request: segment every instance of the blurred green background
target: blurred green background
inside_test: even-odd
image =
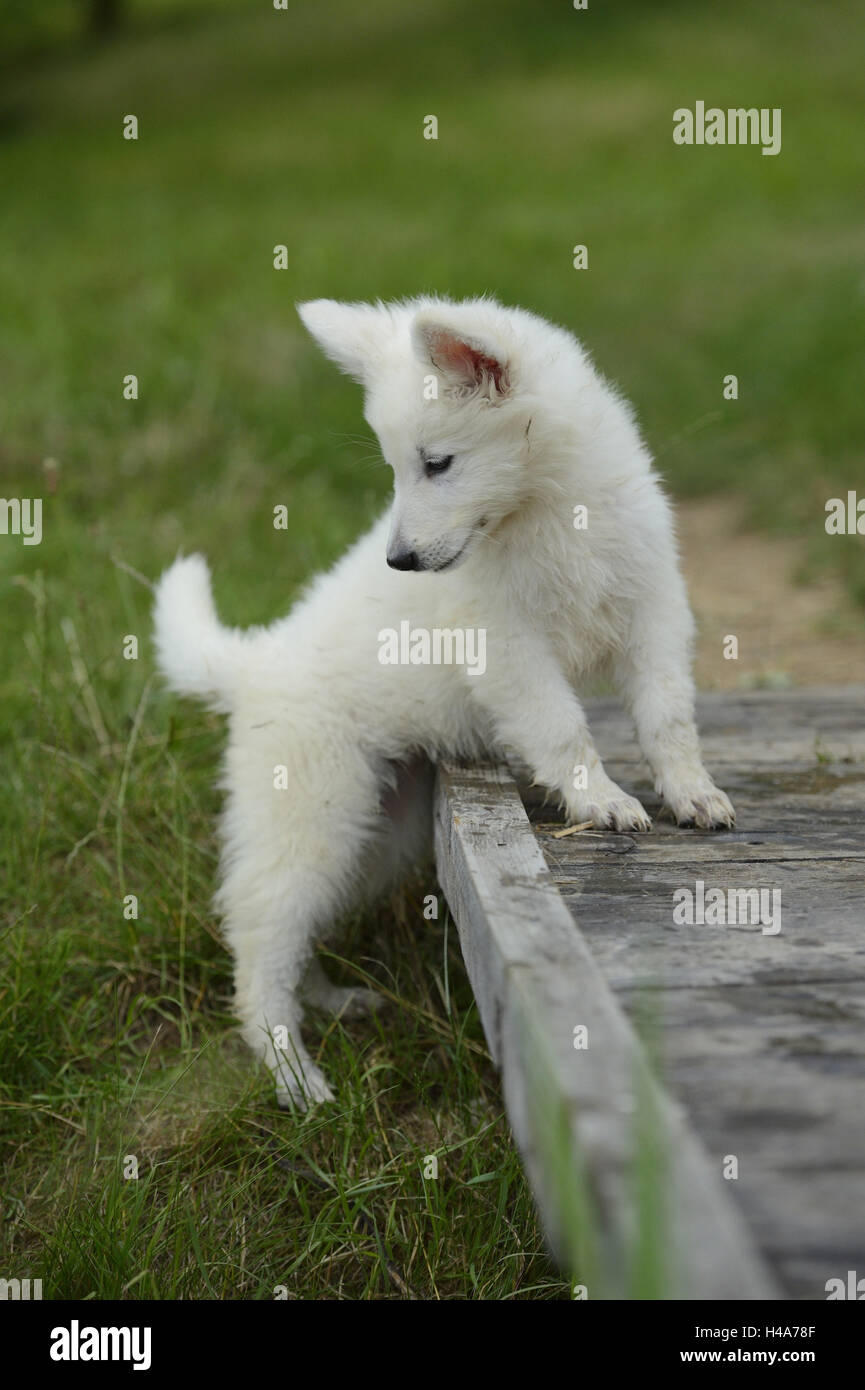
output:
[[[576,13],[569,2],[338,0],[274,11],[267,0],[127,0],[117,35],[101,43],[80,37],[89,6],[67,0],[11,8],[0,118],[3,199],[0,460],[4,493],[33,494],[46,455],[60,464],[58,491],[47,501],[42,551],[2,545],[3,567],[45,570],[93,592],[116,582],[106,560],[111,550],[152,576],[180,545],[204,547],[217,562],[217,586],[233,620],[260,620],[283,610],[292,585],[340,551],[387,497],[388,477],[347,436],[365,434],[357,391],[321,360],[303,334],[292,307],[298,298],[494,293],[570,326],[634,403],[674,493],[741,489],[766,527],[793,527],[865,592],[861,546],[824,537],[824,500],[864,480],[862,358],[865,305],[863,10],[860,3],[704,4],[618,0]],[[695,103],[783,108],[783,152],[773,159],[754,147],[675,147],[671,112]],[[275,534],[269,520],[273,504],[287,502],[297,525]],[[121,139],[121,117],[131,111],[141,122],[138,142]],[[721,380],[729,372],[739,376],[739,402],[722,401]],[[123,401],[121,378],[137,373],[141,399]],[[588,244],[589,270],[573,270],[571,247]],[[439,116],[439,141],[421,138],[425,114]],[[273,270],[272,246],[288,245],[289,269]]]
[[[308,1296],[398,1296],[380,1244],[357,1253],[356,1203],[367,1201],[392,1255],[430,1297],[563,1296],[545,1261],[453,942],[405,926],[390,940],[361,923],[354,953],[405,1002],[381,1032],[321,1032],[326,1067],[350,1098],[339,1117],[274,1130],[302,1166],[332,1175],[330,1196],[261,1166],[241,1088],[249,1064],[214,1068],[196,1096],[201,1048],[229,1046],[229,969],[211,911],[219,722],[158,692],[151,682],[147,585],[180,548],[206,551],[225,619],[258,623],[284,612],[309,573],[333,559],[385,503],[390,481],[361,417],[359,391],[318,354],[294,315],[298,298],[492,293],[566,324],[632,401],[674,494],[741,494],[755,525],[798,535],[804,563],[835,567],[865,600],[862,538],[825,537],[824,501],[865,483],[863,423],[865,20],[860,0],[695,3],[684,0],[590,0],[589,10],[525,0],[331,0],[274,10],[269,0],[134,0],[113,4],[6,0],[0,22],[0,495],[44,498],[42,545],[0,535],[0,731],[7,753],[0,813],[4,897],[0,1040],[10,1251],[39,1272],[49,1251],[52,1287],[73,1296],[262,1296],[288,1265]],[[706,105],[783,108],[783,151],[772,159],[755,147],[679,148],[672,141],[673,110]],[[133,1198],[103,1164],[135,1143],[170,1166],[170,1185]],[[460,1149],[452,1186],[393,1188],[392,1173],[442,1142]],[[184,1094],[183,1126],[140,1124]],[[197,1205],[226,1212],[226,1228],[202,1234]],[[123,921],[118,904],[129,891],[141,897],[140,921]],[[122,660],[123,635],[139,635],[140,660]],[[739,401],[722,400],[722,378],[738,375]],[[571,268],[576,243],[589,246],[589,270]],[[140,121],[138,142],[121,138],[126,113]],[[123,400],[125,374],[138,375],[140,399]],[[425,115],[438,116],[439,140],[423,140]],[[288,245],[288,270],[273,269],[274,245]],[[289,507],[288,531],[271,526],[278,503]],[[258,1123],[275,1125],[264,1086]]]

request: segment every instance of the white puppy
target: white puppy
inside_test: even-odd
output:
[[[312,952],[347,908],[421,859],[430,844],[430,761],[442,754],[503,758],[524,767],[562,803],[570,819],[620,831],[648,831],[651,823],[641,804],[606,776],[575,690],[592,673],[612,676],[631,714],[658,791],[678,821],[709,828],[733,825],[734,810],[703,767],[694,717],[690,657],[693,622],[679,569],[669,507],[627,404],[603,381],[573,336],[531,314],[484,299],[455,303],[427,298],[390,306],[315,301],[299,307],[302,320],[329,356],[365,386],[367,418],[395,475],[390,511],[325,575],[318,578],[289,616],[266,628],[242,632],[221,627],[212,603],[206,562],[198,555],[176,561],[158,584],[155,618],[159,665],[173,688],[230,714],[219,907],[236,960],[237,1003],[248,1042],[271,1066],[281,1104],[329,1098],[332,1093],[301,1039],[302,997],[336,1010],[364,1004],[363,991],[337,990],[317,967]]]

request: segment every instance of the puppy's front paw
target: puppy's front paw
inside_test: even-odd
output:
[[[651,819],[639,801],[626,793],[608,778],[601,786],[596,783],[588,788],[579,799],[570,799],[568,806],[569,818],[575,825],[589,820],[597,829],[606,829],[618,832],[646,832],[651,830]]]
[[[666,793],[664,799],[674,816],[679,826],[694,826],[698,828],[711,830],[732,829],[735,824],[735,812],[729,799],[724,792],[709,781],[682,787]]]

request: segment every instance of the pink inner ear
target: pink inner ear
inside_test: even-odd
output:
[[[507,388],[507,368],[502,362],[454,335],[438,332],[433,338],[431,346],[433,361],[442,369],[458,374],[479,387],[487,381],[491,381],[497,393],[503,393]]]

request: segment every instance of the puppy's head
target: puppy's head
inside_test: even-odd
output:
[[[389,306],[319,300],[297,306],[303,322],[328,355],[365,387],[365,417],[378,436],[385,459],[394,471],[395,492],[386,562],[396,569],[442,572],[456,567],[522,502],[528,462],[527,413],[519,394],[519,368],[516,337],[505,310],[485,299],[458,303],[425,301]]]

